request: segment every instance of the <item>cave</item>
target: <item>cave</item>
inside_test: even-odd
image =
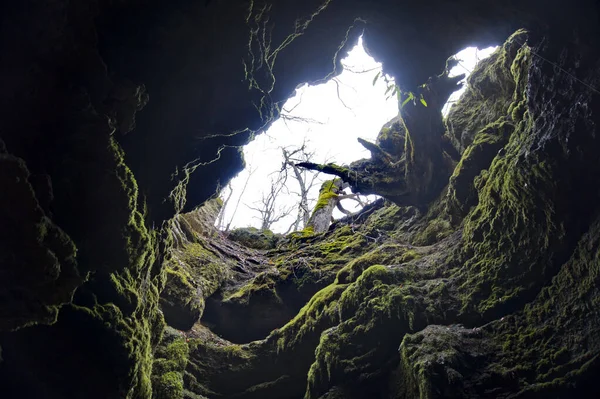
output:
[[[297,87],[293,95],[283,103],[279,116],[265,131],[254,135],[251,141],[242,148],[245,166],[243,170],[222,187],[219,197],[223,202],[216,224],[219,230],[227,232],[234,228],[254,228],[284,235],[304,228],[318,197],[319,187],[328,177],[317,172],[297,167],[297,163],[314,160],[321,162],[333,160],[341,164],[347,164],[368,155],[368,151],[359,143],[358,138],[375,141],[381,127],[398,113],[396,97],[389,93],[393,84],[391,78],[381,76],[381,65],[367,54],[359,36],[358,41],[341,60],[340,73],[324,82],[313,85],[304,84]],[[367,203],[373,201],[375,197],[361,197],[357,196],[344,198],[341,210],[336,207],[332,216],[338,218],[349,212],[354,212]]]
[[[95,0],[38,2],[27,0],[0,4],[1,63],[0,70],[0,222],[0,396],[8,398],[89,399],[172,399],[255,398],[291,399],[532,398],[596,398],[600,393],[595,377],[600,373],[600,161],[597,155],[600,120],[600,4],[596,1],[454,1],[398,2],[386,0],[311,1],[224,0]],[[362,142],[372,156],[347,164],[304,162],[299,167],[321,171],[332,179],[322,187],[313,214],[333,203],[343,186],[355,193],[381,196],[362,210],[320,227],[275,236],[259,230],[226,235],[214,227],[220,209],[219,188],[245,167],[240,148],[279,119],[283,105],[300,84],[325,82],[340,73],[341,60],[362,34],[366,49],[393,79],[399,114],[382,127],[375,141]],[[449,76],[453,55],[468,46],[482,47],[499,46],[471,72],[461,97],[444,116],[441,110],[461,78]]]

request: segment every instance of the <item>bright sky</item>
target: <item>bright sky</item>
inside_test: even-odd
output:
[[[470,75],[477,63],[485,58],[489,57],[498,47],[494,46],[483,49],[478,49],[475,47],[469,47],[462,50],[454,56],[459,60],[459,64],[450,70],[449,76],[452,77],[462,74],[466,74],[465,79]],[[450,108],[460,97],[466,89],[466,85],[463,85],[463,87],[452,94],[443,108],[442,113],[445,117],[448,113]]]
[[[366,54],[361,39],[342,62],[344,69],[340,75],[324,84],[313,86],[303,85],[296,90],[296,94],[285,103],[281,118],[274,122],[270,128],[243,148],[247,167],[232,180],[233,193],[224,212],[224,224],[231,222],[231,227],[260,227],[259,213],[249,208],[259,206],[263,191],[269,190],[271,178],[275,178],[283,162],[281,147],[299,148],[306,139],[308,149],[315,152],[313,162],[320,163],[333,162],[337,164],[346,164],[371,155],[357,141],[357,136],[374,142],[382,126],[398,114],[398,105],[395,95],[386,100],[385,93],[387,86],[383,79],[378,79],[374,86],[372,82],[382,65]],[[493,48],[478,51],[474,48],[468,48],[457,54],[462,63],[451,71],[456,75],[471,72],[478,59],[484,58],[493,52]],[[289,207],[298,201],[297,184],[290,174],[287,191],[280,194],[278,209]],[[278,233],[286,232],[298,214],[295,209],[289,216],[271,226],[271,230]],[[309,206],[311,210],[316,200],[321,182],[333,178],[329,175],[319,174],[317,183],[312,191]],[[359,209],[352,200],[345,200],[342,204],[346,209],[354,212]],[[221,198],[226,198],[230,192],[225,188]],[[342,217],[342,213],[336,210],[333,217]]]

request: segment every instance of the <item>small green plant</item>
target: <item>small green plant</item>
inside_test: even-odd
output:
[[[385,75],[380,72],[378,72],[374,78],[372,83],[374,87],[380,78],[383,78],[387,86],[385,93],[387,100],[396,95],[402,109],[411,99],[416,106],[417,97],[418,98],[420,102],[423,106],[427,107],[427,103],[423,96],[422,92],[418,97],[411,91],[404,91],[392,80]]]

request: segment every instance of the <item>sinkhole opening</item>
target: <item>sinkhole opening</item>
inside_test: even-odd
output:
[[[246,167],[222,189],[220,195],[223,205],[215,226],[222,231],[229,231],[236,228],[254,228],[284,234],[304,229],[317,202],[322,184],[334,178],[325,174],[293,166],[302,162],[325,164],[330,162],[339,165],[347,165],[354,161],[370,157],[370,153],[356,140],[360,138],[374,143],[383,125],[398,115],[400,102],[397,96],[393,95],[394,79],[382,73],[382,65],[369,56],[364,48],[361,36],[356,45],[341,62],[343,69],[339,75],[322,84],[312,86],[307,84],[298,87],[294,95],[285,102],[278,120],[243,148]],[[465,74],[467,78],[479,62],[493,53],[497,47],[482,49],[469,47],[456,54],[457,64],[450,72],[450,76]],[[333,211],[332,218],[337,219],[359,211],[367,204],[377,199],[376,195],[351,195],[350,189],[339,192],[345,194]],[[445,116],[464,92],[466,85],[452,94],[441,112]]]

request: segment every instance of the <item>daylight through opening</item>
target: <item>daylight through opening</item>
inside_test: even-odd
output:
[[[360,38],[357,44],[342,61],[343,71],[336,77],[323,84],[311,86],[305,84],[297,88],[294,96],[287,100],[282,109],[280,118],[272,124],[268,130],[260,134],[243,149],[246,166],[221,192],[223,208],[216,223],[219,230],[250,227],[269,230],[282,234],[303,229],[317,201],[322,183],[333,178],[328,175],[292,166],[299,162],[313,162],[321,164],[332,162],[338,165],[345,165],[362,158],[370,158],[370,153],[356,140],[360,138],[374,143],[383,125],[398,115],[399,102],[396,96],[389,93],[394,80],[389,76],[382,75],[382,66],[366,53]],[[491,54],[497,47],[492,47],[481,50],[471,47],[463,50],[456,55],[459,62],[451,71],[451,77],[463,74],[469,75],[477,63]],[[332,213],[335,219],[357,212],[366,204],[375,200],[378,196],[353,196],[345,189],[343,199]],[[444,117],[465,90],[465,86],[452,94],[442,111]]]

